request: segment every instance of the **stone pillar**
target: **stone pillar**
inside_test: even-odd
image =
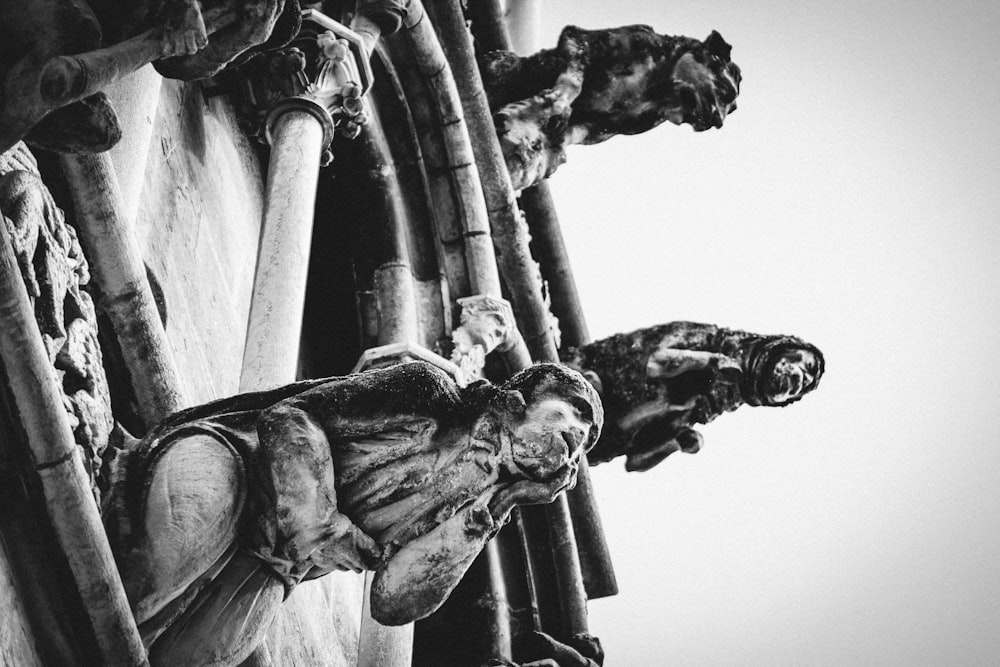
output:
[[[293,105],[275,117],[270,133],[272,144],[267,180],[260,247],[252,297],[239,392],[254,391],[293,382],[296,376],[317,182],[324,137],[324,127],[314,114]]]
[[[108,315],[119,343],[135,397],[140,418],[149,427],[185,405],[182,386],[148,280],[134,227],[127,220],[117,179],[111,160],[105,153],[60,156],[82,244],[101,294],[98,305]]]
[[[293,49],[261,54],[246,67],[254,99],[269,103],[263,132],[271,147],[260,245],[239,391],[251,391],[295,381],[319,168],[333,158],[326,152],[336,129],[355,137],[364,121],[361,96],[372,78],[357,65],[362,40],[343,26],[314,10],[303,11],[304,27]],[[311,82],[306,77],[306,59],[315,59],[317,73]]]
[[[122,585],[79,452],[73,437],[56,376],[43,343],[6,226],[0,220],[0,350],[12,405],[23,428],[29,451],[28,457],[39,478],[48,516],[59,547],[68,564],[93,631],[103,664],[111,665],[146,665],[146,655]]]

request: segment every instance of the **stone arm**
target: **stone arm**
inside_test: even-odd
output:
[[[456,409],[460,401],[453,379],[427,364],[417,363],[331,380],[279,402],[261,412],[256,425],[260,444],[257,485],[260,489],[260,515],[257,522],[255,553],[282,574],[290,587],[307,575],[310,579],[335,569],[373,569],[382,551],[379,546],[338,509],[335,471],[330,440],[371,433],[390,417],[403,414],[445,418]]]
[[[378,566],[372,583],[371,606],[373,618],[386,625],[400,625],[425,617],[440,607],[460,581],[475,558],[506,521],[514,505],[548,503],[567,487],[575,473],[567,472],[548,482],[521,481],[495,491],[491,500],[485,494],[427,533],[405,544]]]
[[[258,521],[257,544],[253,545],[257,556],[272,566],[283,578],[287,587],[293,586],[307,574],[312,577],[334,570],[360,571],[373,566],[381,552],[377,544],[348,518],[338,511],[335,484],[335,475],[329,441],[325,432],[313,417],[303,410],[284,401],[261,413],[257,426],[260,445],[260,483],[265,499]]]
[[[665,379],[677,377],[685,373],[693,371],[707,371],[712,373],[722,380],[732,382],[738,381],[742,371],[740,365],[733,359],[723,354],[698,350],[682,349],[661,346],[652,353],[647,362],[647,378],[652,379]]]

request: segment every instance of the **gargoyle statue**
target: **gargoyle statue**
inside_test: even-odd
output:
[[[556,47],[524,58],[503,50],[484,54],[481,69],[505,160],[515,189],[526,188],[550,176],[565,159],[565,147],[574,144],[595,144],[618,134],[640,134],[668,121],[678,125],[688,123],[697,131],[721,127],[727,115],[735,110],[741,77],[740,70],[730,59],[731,46],[714,30],[704,42],[689,38],[659,35],[649,26],[637,25],[592,31],[573,26],[564,27]]]
[[[245,51],[270,39],[288,40],[297,29],[299,20],[298,0],[136,0],[27,0],[27,3],[0,2],[0,153],[22,138],[35,146],[63,152],[100,152],[113,146],[121,136],[115,114],[102,90],[112,82],[153,61],[162,75],[187,80],[212,76]]]
[[[555,364],[535,365],[498,388],[482,380],[461,390],[445,372],[419,361],[345,377],[303,382],[275,390],[233,397],[178,413],[154,429],[127,456],[105,518],[126,589],[153,665],[239,664],[261,640],[281,602],[299,582],[336,570],[374,570],[370,610],[383,624],[403,624],[428,615],[441,605],[473,560],[508,517],[513,505],[549,502],[575,482],[579,459],[598,439],[604,414],[597,392],[576,372]]]
[[[698,452],[704,439],[692,426],[708,422],[745,404],[755,406],[784,406],[794,402],[816,388],[824,370],[824,357],[817,348],[793,336],[766,336],[690,322],[674,322],[614,336],[564,352],[562,361],[584,373],[600,392],[608,418],[601,440],[588,455],[589,462],[598,463],[625,455],[627,471],[647,471],[675,451]]]

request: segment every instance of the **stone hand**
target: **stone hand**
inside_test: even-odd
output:
[[[161,47],[163,57],[183,56],[192,55],[207,45],[208,41],[207,31],[201,9],[201,3],[197,0],[183,0],[180,7],[174,11],[164,26]]]
[[[323,536],[322,545],[309,556],[314,566],[324,573],[335,570],[349,570],[357,572],[375,569],[382,554],[382,548],[347,517],[339,513],[334,513]]]
[[[552,502],[564,489],[568,488],[575,479],[576,467],[567,465],[552,480],[541,482],[530,480],[519,481],[503,489],[494,496],[489,505],[489,510],[495,520],[500,521],[508,514],[515,505],[523,505],[544,504]]]

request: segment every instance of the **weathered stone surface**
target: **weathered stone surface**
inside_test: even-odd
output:
[[[706,423],[743,405],[785,406],[796,401],[817,387],[824,370],[824,355],[814,346],[794,336],[762,335],[691,322],[674,322],[609,337],[562,353],[563,361],[584,373],[601,392],[608,420],[599,444],[587,456],[595,464],[625,455],[628,471],[648,470],[674,451],[697,452],[702,443],[702,435],[690,427]]]
[[[648,26],[638,25],[591,31],[572,26],[564,28],[555,49],[544,50],[525,58],[504,50],[486,54],[481,68],[501,145],[515,190],[527,187],[551,175],[565,160],[565,147],[574,144],[596,144],[619,134],[639,134],[668,121],[678,125],[688,123],[697,131],[721,127],[727,115],[735,109],[741,76],[739,68],[730,60],[730,46],[714,31],[705,41],[657,34]]]
[[[252,146],[239,129],[229,104],[219,97],[206,101],[196,85],[166,80],[162,86],[135,229],[149,270],[161,286],[167,314],[166,330],[172,354],[184,384],[184,393],[191,402],[199,403],[234,394],[238,389],[261,224],[263,175]]]
[[[130,532],[119,537],[116,548],[125,584],[154,664],[192,664],[211,659],[228,665],[243,660],[261,639],[284,596],[301,582],[337,570],[373,570],[372,617],[385,624],[403,624],[428,614],[440,605],[516,504],[547,502],[574,482],[580,457],[597,439],[604,418],[600,402],[592,388],[577,373],[556,365],[539,365],[524,371],[499,389],[484,382],[460,390],[449,375],[425,363],[412,363],[358,375],[303,382],[276,390],[234,397],[179,413],[153,430],[131,454],[126,478],[115,504]]]
[[[11,564],[3,547],[0,544],[0,598],[3,602],[4,609],[0,616],[0,665],[15,665],[27,667],[41,666],[43,663],[19,593],[15,585]]]
[[[81,448],[90,480],[94,485],[101,466],[101,457],[114,424],[111,410],[109,389],[103,366],[93,302],[84,288],[90,279],[87,263],[83,255],[74,229],[65,223],[63,213],[56,205],[40,177],[32,155],[22,143],[0,156],[0,212],[11,234],[13,245],[46,350],[59,378],[75,441]]]
[[[119,0],[58,0],[0,4],[0,116],[0,152],[26,136],[31,143],[57,151],[92,152],[107,150],[122,136],[113,110],[102,90],[111,83],[154,60],[162,75],[188,80],[212,76],[244,52],[271,39],[279,44],[289,39],[299,26],[298,0],[194,0],[126,2]]]

